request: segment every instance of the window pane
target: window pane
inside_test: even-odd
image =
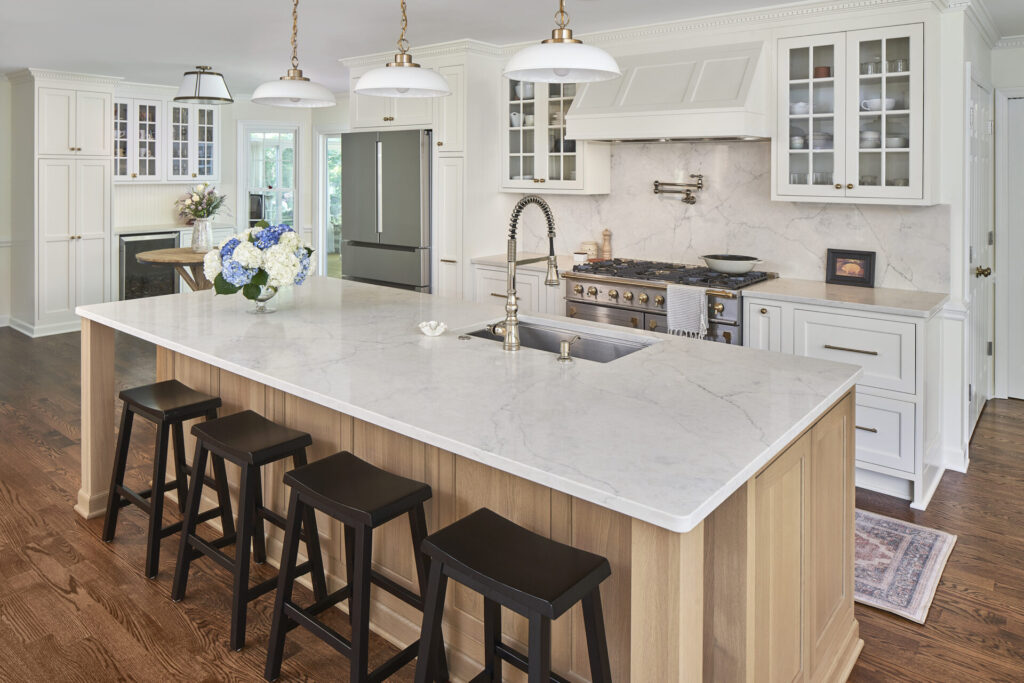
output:
[[[292,192],[285,192],[281,194],[280,200],[281,222],[290,225],[294,227],[294,203],[293,198],[294,196]]]
[[[268,144],[264,147],[263,154],[264,182],[263,184],[272,188],[280,185],[277,174],[278,168],[277,163],[279,150],[277,146]]]
[[[285,148],[281,150],[281,184],[283,188],[290,188],[294,187],[294,148]]]

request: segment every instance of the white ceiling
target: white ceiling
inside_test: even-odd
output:
[[[1024,0],[984,0],[984,5],[991,17],[998,33],[1003,37],[1024,35]]]

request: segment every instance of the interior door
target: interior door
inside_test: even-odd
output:
[[[73,246],[75,231],[75,159],[41,159],[39,163],[38,184],[38,236],[41,255],[38,277],[40,291],[38,316],[41,322],[47,322],[50,318],[70,315],[74,308],[74,251]]]
[[[378,134],[374,132],[366,133],[350,133],[342,135],[342,161],[345,171],[342,175],[342,220],[344,240],[368,243],[376,243],[380,240],[377,228],[377,150]]]
[[[429,153],[424,143],[425,135],[419,130],[380,133],[378,163],[380,225],[380,243],[408,247],[426,247],[429,243],[429,223],[424,217],[424,208],[427,202],[423,190],[422,176],[429,172],[425,163]]]
[[[1007,176],[1003,187],[1007,188],[1006,213],[1008,244],[998,246],[1008,250],[1009,256],[1006,262],[1019,264],[1024,256],[1024,193],[1018,189],[1024,187],[1024,99],[1010,99],[1007,105],[1008,119],[1003,129],[1007,134],[1006,146],[1007,154]],[[1001,273],[1011,304],[1006,308],[1008,315],[1007,326],[1009,331],[1007,338],[1012,342],[998,352],[1007,354],[1008,362],[1007,393],[1009,397],[1024,399],[1024,345],[1018,342],[1024,338],[1024,309],[1019,302],[1024,301],[1024,267],[1009,268],[1009,273]]]
[[[994,261],[990,236],[994,228],[992,191],[993,183],[993,164],[992,93],[972,79],[969,124],[969,154],[970,246],[968,273],[970,299],[969,307],[971,375],[969,426],[972,433],[986,402],[992,396],[993,362],[991,345],[994,339],[994,278],[991,271]]]
[[[76,305],[85,305],[103,302],[107,299],[106,292],[109,279],[109,255],[107,247],[107,227],[110,223],[110,196],[111,161],[107,159],[77,160],[76,166],[75,218],[76,224],[75,257],[75,271]]]

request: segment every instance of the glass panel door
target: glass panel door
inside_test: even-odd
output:
[[[130,101],[114,101],[114,129],[113,133],[114,155],[113,173],[115,177],[128,177],[131,171],[129,157],[129,150],[133,148],[129,138],[130,131],[129,124],[129,115]]]
[[[576,94],[576,84],[548,84],[548,104],[547,111],[548,133],[548,182],[575,182],[577,178],[577,149],[575,140],[566,138],[566,115]]]
[[[196,177],[209,179],[215,176],[214,159],[214,144],[219,144],[219,140],[215,140],[215,109],[200,106],[195,109],[197,123],[196,130]]]
[[[324,259],[323,270],[328,276],[340,278],[342,274],[341,247],[342,231],[342,214],[341,210],[342,192],[342,154],[341,133],[322,136],[321,165],[320,173],[321,183],[321,218],[320,249]]]
[[[507,85],[508,89],[508,103],[507,112],[508,135],[506,183],[515,186],[531,186],[536,176],[536,131],[537,121],[536,94],[537,88],[534,83],[509,80]]]
[[[295,200],[296,194],[295,151],[296,131],[292,129],[268,129],[248,128],[245,137],[248,145],[247,184],[249,195],[263,195],[263,218],[272,224],[285,224],[295,227],[296,215]]]
[[[135,106],[136,128],[136,144],[138,163],[137,173],[139,178],[157,178],[159,171],[158,165],[159,131],[158,110],[159,104],[155,102],[148,102],[136,101]]]
[[[187,105],[177,105],[172,103],[170,107],[170,130],[171,138],[169,150],[170,162],[170,177],[175,178],[191,178],[194,172],[191,155],[191,144],[190,129],[192,109]]]

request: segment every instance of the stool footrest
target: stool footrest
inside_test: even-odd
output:
[[[215,561],[224,568],[231,572],[234,572],[234,560],[218,548],[229,544],[226,537],[209,542],[195,536],[188,538],[188,543],[193,549]]]
[[[404,587],[374,570],[371,570],[370,575],[371,582],[412,606],[420,610],[423,610],[423,601],[421,597]]]
[[[306,615],[311,616],[317,615],[347,599],[351,596],[351,585],[346,586],[305,608],[300,608],[292,603],[296,609],[301,609]],[[295,621],[288,621],[286,627],[286,632],[290,631],[300,625]]]
[[[498,642],[495,647],[495,653],[500,658],[523,672],[528,673],[528,656],[502,642]],[[568,680],[552,672],[550,676],[551,683],[570,683]]]

